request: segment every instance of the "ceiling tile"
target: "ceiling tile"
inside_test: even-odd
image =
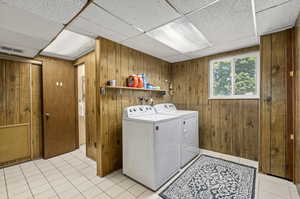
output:
[[[257,30],[259,35],[263,35],[269,33],[278,31],[282,29],[288,28],[294,26],[296,20],[300,10],[300,1],[298,0],[290,0],[289,2],[280,6],[257,13],[256,14],[257,26]]]
[[[90,51],[95,48],[95,39],[67,30],[63,30],[55,39],[55,40],[42,51],[42,54],[46,55],[49,54],[55,55],[58,57],[64,58],[64,57],[73,59],[74,60],[83,54]]]
[[[198,9],[204,8],[210,4],[211,4],[217,1],[217,0],[183,0],[169,0],[169,1],[175,8],[181,12],[181,13],[186,14]]]
[[[11,54],[15,55],[19,55],[20,56],[33,58],[39,51],[39,49],[36,49],[24,47],[13,44],[12,44],[5,42],[0,41],[0,46],[9,46],[7,47],[13,46],[13,48],[18,49],[23,51],[22,53],[16,52],[7,51],[0,48],[0,52],[3,53]]]
[[[167,57],[162,58],[162,59],[171,63],[179,62],[182,61],[189,60],[192,58],[182,54],[176,54],[178,55],[175,55]]]
[[[254,36],[256,35],[254,25],[251,2],[250,0],[222,0],[212,5],[193,14],[188,16],[188,18],[204,35],[213,46],[224,42],[242,38]]]
[[[287,2],[290,0],[255,0],[255,11],[257,12],[273,7]]]
[[[135,28],[130,25],[129,25],[117,18],[113,16],[104,10],[100,8],[93,4],[90,4],[79,16],[101,27],[113,32],[130,37],[140,34],[141,32],[139,31]]]
[[[192,58],[197,58],[215,54],[228,51],[244,48],[254,46],[259,44],[259,39],[256,37],[248,37],[250,38],[238,39],[240,40],[235,40],[221,44],[208,48],[190,53],[187,53],[186,55]]]
[[[15,45],[24,47],[25,48],[30,48],[41,49],[45,47],[49,42],[49,41],[32,37],[27,35],[22,34],[11,31],[1,28],[0,29],[0,43],[4,43],[2,42],[9,43],[11,46],[8,47],[14,47]]]
[[[56,23],[50,21],[33,14],[29,12],[24,11],[24,10],[6,5],[2,3],[0,5],[0,28],[1,28],[14,32],[40,39],[48,40],[49,41],[54,38],[57,34],[63,27],[63,25]]]
[[[151,29],[166,23],[181,16],[165,1],[163,0],[121,0],[123,1],[115,0],[94,0],[95,4],[96,3],[110,12],[115,15],[145,31],[147,31]]]
[[[170,48],[159,42],[144,34],[143,35],[137,36],[133,38],[123,41],[122,44],[129,47],[143,52],[150,55],[161,58],[162,57],[166,57],[178,54],[178,52]]]
[[[72,58],[75,59],[79,56],[88,51],[95,48],[95,39],[67,30],[63,30],[55,39],[55,40],[51,42],[51,44],[44,49],[43,52],[53,54],[59,55]]]
[[[81,34],[95,38],[99,36],[109,39],[113,41],[118,42],[122,41],[128,38],[129,37],[122,34],[116,33],[103,27],[97,25],[85,19],[86,18],[77,17],[67,28],[67,29],[77,33]]]
[[[65,24],[71,20],[82,8],[85,4],[86,4],[87,0],[1,0],[0,3],[19,8],[49,20],[57,22],[61,24]]]

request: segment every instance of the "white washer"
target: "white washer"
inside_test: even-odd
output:
[[[158,104],[154,106],[156,113],[160,114],[171,115],[179,117],[181,120],[181,137],[180,162],[180,166],[183,167],[189,162],[196,157],[199,153],[199,143],[198,122],[198,111],[177,110],[176,106],[173,104],[167,103],[163,103],[165,104]]]
[[[156,114],[154,108],[150,106],[143,105],[141,106],[133,106],[125,109],[123,115],[123,135],[122,133],[123,141],[123,173],[153,190],[156,190],[169,180],[174,174],[180,170],[180,119],[173,115],[164,115]]]

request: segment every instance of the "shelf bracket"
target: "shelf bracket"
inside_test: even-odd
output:
[[[106,91],[105,87],[100,87],[100,93],[101,95],[105,95]]]

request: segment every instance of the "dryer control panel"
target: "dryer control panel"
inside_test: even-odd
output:
[[[139,116],[148,115],[156,114],[154,108],[152,106],[146,105],[138,105],[136,106],[132,106],[125,108],[124,113],[124,117],[128,117],[127,118]]]
[[[173,113],[177,111],[176,106],[173,104],[169,103],[166,103],[162,104],[158,104],[154,106],[155,111],[158,113]]]

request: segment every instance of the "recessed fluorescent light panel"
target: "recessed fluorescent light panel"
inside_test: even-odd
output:
[[[167,24],[154,30],[147,33],[147,35],[148,35],[166,45],[182,53],[186,53],[196,51],[210,46],[210,43],[208,41],[198,29],[190,22],[185,18],[181,18],[181,19],[175,21]]]
[[[89,37],[76,33],[67,30],[63,30],[58,36],[48,47],[43,50],[42,54],[45,55],[63,58],[70,59],[75,59],[82,55],[83,54],[95,48],[95,40]]]

